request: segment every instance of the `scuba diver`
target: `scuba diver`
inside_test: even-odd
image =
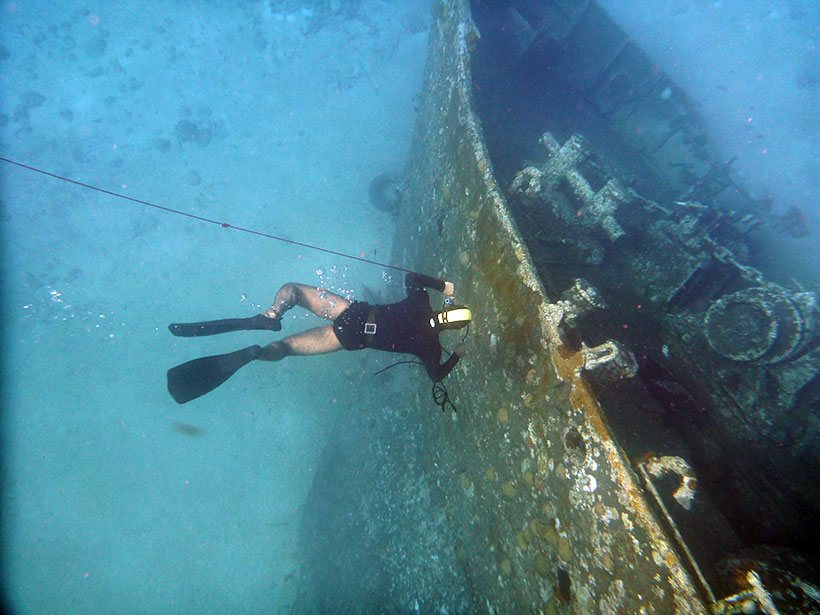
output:
[[[471,323],[471,313],[468,308],[454,304],[454,284],[411,271],[405,278],[407,297],[400,302],[383,305],[371,305],[366,302],[351,301],[322,289],[295,283],[287,283],[280,288],[271,307],[265,312],[249,318],[228,319],[193,323],[175,323],[168,326],[172,334],[181,337],[198,337],[240,330],[282,330],[281,319],[285,312],[296,304],[333,323],[295,334],[263,347],[255,345],[226,354],[199,358],[169,369],[167,375],[169,392],[178,403],[183,404],[216,389],[240,368],[253,360],[278,361],[289,356],[303,356],[329,353],[343,349],[356,350],[367,348],[414,355],[419,358],[433,382],[438,383],[448,375],[465,353],[463,343],[458,344],[448,359],[440,364],[442,349],[438,337],[441,330],[460,329]],[[433,311],[426,288],[433,288],[443,293],[445,304],[443,310]]]

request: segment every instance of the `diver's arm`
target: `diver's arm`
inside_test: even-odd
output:
[[[414,272],[410,272],[406,274],[405,285],[408,293],[418,290],[422,290],[426,288],[432,288],[441,292],[443,292],[445,288],[445,281],[441,279],[435,278],[422,274]]]
[[[431,356],[423,362],[430,377],[434,382],[442,381],[454,368],[458,363],[460,359],[464,354],[464,349],[463,344],[459,344],[447,360],[443,363],[439,364],[437,359]]]
[[[438,376],[436,380],[439,381],[445,378],[452,370],[456,366],[460,359],[460,355],[454,352],[453,352],[447,360],[442,364],[438,366]]]

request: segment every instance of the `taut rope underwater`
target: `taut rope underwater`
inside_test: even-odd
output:
[[[148,201],[139,199],[72,179],[1,156],[0,161],[74,185],[138,204],[159,210],[219,226],[223,228],[230,229],[329,254],[378,266],[408,273],[413,273],[413,271],[405,268],[345,253],[322,247],[277,236],[253,229],[242,227],[201,216],[188,212],[164,206]]]
[[[155,209],[226,228],[314,250],[357,261],[408,273],[414,273],[411,270],[396,266],[306,243],[280,237],[253,229],[245,228],[158,204],[126,195],[66,177],[1,156],[0,160],[11,165],[84,188]],[[448,405],[457,413],[457,409],[450,399],[446,388],[442,382],[434,382],[432,391],[434,402],[444,411]],[[379,374],[396,365],[406,363],[422,363],[415,361],[401,361],[375,373]],[[462,339],[463,343],[469,329]]]

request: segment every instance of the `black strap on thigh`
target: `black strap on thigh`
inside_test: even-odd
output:
[[[375,315],[375,307],[370,305],[368,312],[367,320],[364,324],[364,342],[367,347],[371,347],[377,331],[377,325]]]

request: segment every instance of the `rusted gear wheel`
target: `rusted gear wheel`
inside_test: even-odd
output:
[[[776,363],[792,356],[804,341],[807,325],[801,310],[778,286],[769,285],[746,289],[721,298],[710,307],[705,316],[705,332],[710,347],[716,352],[735,361],[767,364]]]

